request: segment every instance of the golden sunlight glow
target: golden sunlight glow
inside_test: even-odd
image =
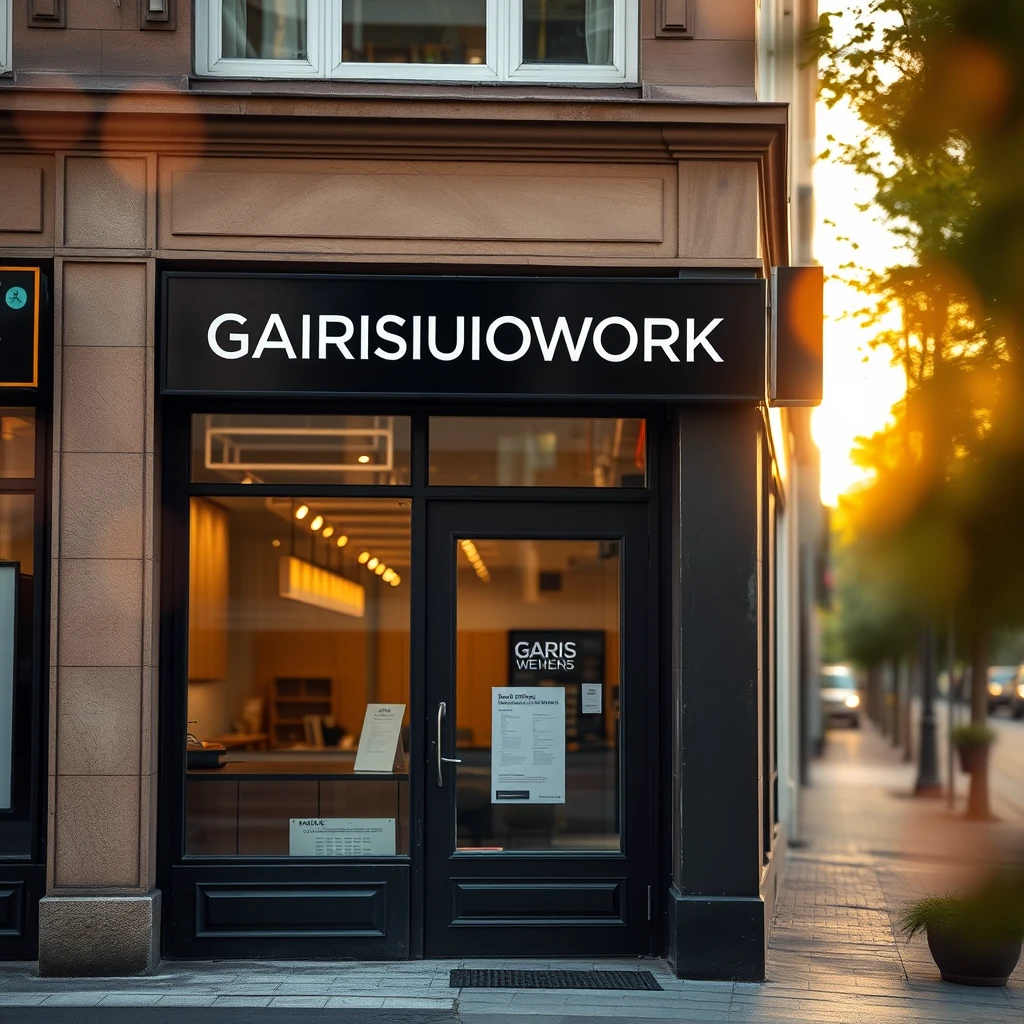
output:
[[[812,434],[821,451],[821,497],[824,504],[835,505],[840,495],[867,478],[867,471],[852,463],[850,454],[858,437],[869,435],[883,428],[891,418],[892,406],[903,396],[905,386],[902,371],[892,366],[889,349],[871,350],[869,343],[876,333],[892,322],[867,329],[847,315],[867,304],[865,296],[849,285],[834,279],[841,266],[853,259],[859,264],[880,268],[898,261],[897,242],[886,228],[854,205],[870,199],[871,185],[847,168],[820,160],[814,174],[816,217],[814,247],[816,258],[825,267],[825,339],[824,402],[812,415]],[[826,135],[849,139],[861,129],[849,109],[839,106],[830,111],[820,104],[817,111],[818,152],[826,148]],[[837,235],[853,239],[860,247],[854,252],[847,241],[837,241]]]

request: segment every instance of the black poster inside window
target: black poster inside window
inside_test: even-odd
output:
[[[605,725],[605,702],[613,696],[605,693],[605,634],[603,630],[508,630],[508,687],[563,686],[566,692],[566,740],[568,744],[604,744],[606,738]]]
[[[376,277],[314,275],[207,274],[168,272],[163,276],[163,391],[172,394],[257,394],[393,396],[524,396],[762,399],[766,389],[766,322],[764,281],[740,280]]]
[[[37,387],[40,272],[37,268],[0,266],[0,386],[13,387]]]

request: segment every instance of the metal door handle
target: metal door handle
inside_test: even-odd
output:
[[[454,763],[458,764],[462,763],[461,759],[442,757],[443,721],[446,715],[446,702],[439,702],[437,712],[436,748],[437,760],[437,782],[439,787],[443,788],[443,782],[442,763]]]

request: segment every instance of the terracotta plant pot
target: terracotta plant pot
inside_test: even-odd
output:
[[[971,745],[962,745],[957,747],[962,772],[970,774],[983,770],[988,756],[989,744],[973,744]]]
[[[994,987],[1005,986],[1020,957],[1022,945],[1020,938],[1007,939],[982,946],[964,940],[962,936],[945,933],[934,934],[930,929],[926,935],[930,951],[943,980],[958,984]]]

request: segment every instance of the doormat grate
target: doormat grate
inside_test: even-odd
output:
[[[650,971],[602,970],[598,971],[574,970],[509,970],[487,969],[453,969],[450,973],[450,987],[455,988],[559,989],[633,990],[650,991],[662,991],[661,986]]]

